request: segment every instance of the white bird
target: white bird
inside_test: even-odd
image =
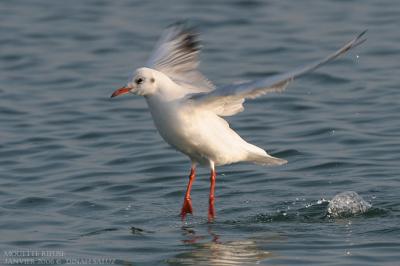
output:
[[[366,30],[335,52],[323,59],[286,73],[271,76],[253,81],[230,85],[217,88],[197,70],[199,63],[198,57],[200,50],[197,32],[183,24],[175,24],[165,30],[146,66],[136,70],[127,85],[115,91],[111,97],[129,93],[144,96],[147,103],[157,130],[167,143],[190,158],[192,164],[187,187],[181,212],[182,220],[189,213],[193,213],[192,204],[190,194],[192,185],[195,179],[196,164],[205,165],[211,168],[208,218],[210,222],[215,219],[214,192],[216,176],[215,166],[245,161],[265,165],[281,165],[287,163],[286,160],[270,156],[265,150],[247,142],[236,133],[222,117],[227,116],[232,116],[244,110],[243,104],[246,99],[253,99],[270,92],[283,91],[293,79],[312,71],[343,54],[366,40],[362,38]]]

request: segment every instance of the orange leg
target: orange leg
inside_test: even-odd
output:
[[[191,215],[193,212],[192,204],[190,194],[192,185],[195,179],[195,170],[196,170],[194,165],[192,165],[191,171],[189,177],[189,181],[185,195],[184,202],[181,211],[181,216],[183,220],[189,212]]]
[[[210,222],[212,222],[214,220],[215,216],[214,199],[215,199],[214,194],[216,177],[216,173],[214,168],[212,168],[210,178],[210,188],[209,201],[208,220]]]

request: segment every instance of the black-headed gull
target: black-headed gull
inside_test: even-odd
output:
[[[336,51],[323,59],[289,72],[238,84],[224,86],[217,88],[197,70],[199,63],[198,57],[200,50],[197,33],[192,29],[182,24],[177,24],[165,30],[146,66],[136,70],[126,86],[115,91],[111,97],[129,93],[143,96],[146,100],[156,127],[165,141],[179,151],[187,155],[192,163],[190,174],[181,214],[182,218],[193,211],[190,194],[191,188],[195,178],[196,164],[207,165],[211,169],[208,219],[212,221],[215,217],[214,200],[214,192],[216,176],[215,166],[229,164],[243,161],[266,165],[281,165],[288,162],[285,160],[271,156],[264,150],[247,142],[236,133],[222,117],[227,116],[232,116],[244,110],[243,104],[246,99],[252,99],[270,92],[283,91],[293,79],[316,69],[322,65],[335,59],[349,50],[365,41],[362,37],[365,31]]]

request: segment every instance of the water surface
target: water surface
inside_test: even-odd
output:
[[[395,265],[400,259],[400,215],[399,172],[400,148],[399,43],[400,7],[397,1],[300,1],[294,2],[230,1],[56,1],[1,1],[0,6],[0,222],[0,247],[2,264],[8,258],[4,252],[14,250],[63,250],[62,263],[68,263],[73,259],[112,258],[117,265]],[[345,57],[291,84],[287,91],[246,102],[246,111],[229,119],[230,124],[247,140],[288,161],[288,165],[272,168],[243,164],[219,167],[216,191],[217,220],[212,224],[207,223],[208,169],[201,169],[192,191],[195,214],[182,223],[178,217],[191,163],[182,155],[168,147],[156,132],[144,100],[133,96],[108,99],[113,90],[125,84],[130,73],[144,63],[163,28],[179,19],[187,19],[201,30],[204,47],[201,70],[218,85],[275,74],[324,56],[355,36],[364,29],[368,29],[368,41]],[[373,206],[365,214],[340,219],[326,217],[327,201],[339,192],[354,190]]]

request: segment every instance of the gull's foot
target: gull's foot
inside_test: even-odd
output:
[[[185,199],[181,210],[181,214],[180,214],[182,219],[186,219],[185,218],[188,213],[192,214],[193,212],[193,208],[192,206],[191,199]]]

